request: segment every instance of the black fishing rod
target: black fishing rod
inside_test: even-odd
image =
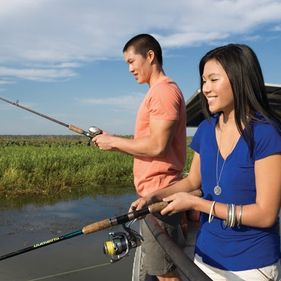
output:
[[[80,134],[84,135],[89,138],[92,139],[93,137],[102,133],[102,130],[94,126],[91,126],[88,130],[88,132],[76,126],[71,124],[67,124],[63,122],[51,117],[33,110],[29,108],[19,104],[19,102],[13,102],[2,97],[0,97],[0,101],[1,100],[5,102],[18,107],[25,110],[44,118],[63,126],[68,128],[68,129],[77,133]]]
[[[122,224],[123,226],[127,222],[131,221],[135,219],[143,217],[150,213],[156,213],[160,211],[167,206],[167,202],[161,201],[163,202],[158,202],[150,205],[142,209],[127,213],[127,214],[102,220],[85,226],[81,229],[72,232],[58,237],[55,237],[45,241],[39,242],[31,246],[26,247],[10,253],[0,256],[0,260],[2,260],[10,258],[42,247],[75,237],[84,234],[88,234],[103,230],[108,228],[114,226]]]

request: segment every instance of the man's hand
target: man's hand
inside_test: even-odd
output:
[[[113,142],[114,142],[115,137],[109,134],[102,132],[104,133],[96,136],[92,139],[92,143],[98,147],[99,149],[109,151],[114,150]]]

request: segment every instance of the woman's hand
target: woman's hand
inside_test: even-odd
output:
[[[189,194],[191,193],[185,192],[179,192],[174,194],[173,194],[163,199],[163,201],[169,202],[168,206],[166,207],[161,211],[161,215],[172,215],[172,214],[188,210],[192,208],[196,199],[200,197]]]
[[[131,205],[129,209],[129,213],[130,212],[142,209],[143,207],[147,206],[152,203],[152,200],[148,197],[141,197],[131,203]]]

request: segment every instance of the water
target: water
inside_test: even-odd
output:
[[[76,199],[72,199],[49,202],[41,202],[37,201],[29,202],[19,202],[11,205],[0,201],[0,256],[51,238],[60,236],[80,229],[87,224],[127,213],[128,208],[130,204],[136,197],[134,193],[128,193],[116,195],[102,195],[88,196]],[[37,281],[41,280],[54,281],[70,281],[131,280],[131,272],[134,253],[133,249],[129,256],[116,263],[111,264],[108,257],[103,254],[103,243],[108,237],[109,231],[120,231],[122,227],[115,227],[110,229],[87,235],[81,235],[72,239],[66,240],[7,259],[0,262],[0,281]],[[137,224],[133,227],[137,230]]]
[[[103,243],[108,237],[108,232],[113,231],[121,231],[120,226],[109,229],[88,235],[83,235],[38,249],[1,261],[0,262],[0,281],[6,281],[65,280],[69,281],[92,280],[117,280],[130,280],[134,250],[131,251],[129,256],[116,263],[110,264],[110,258],[103,253]],[[120,195],[99,195],[95,197],[87,197],[45,204],[39,203],[30,203],[15,207],[2,207],[0,210],[1,221],[0,226],[0,256],[32,245],[38,242],[43,241],[75,231],[90,223],[127,213],[129,205],[136,198],[134,193]]]

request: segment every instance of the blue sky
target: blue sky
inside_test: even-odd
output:
[[[212,48],[232,42],[249,44],[259,57],[266,83],[281,84],[281,0],[198,0],[194,1],[180,0],[169,1],[157,0],[134,1],[130,0],[5,0],[0,0],[0,96],[14,101],[67,123],[76,125],[86,130],[93,125],[97,126],[110,133],[119,134],[133,134],[136,111],[147,89],[146,85],[138,85],[128,71],[128,67],[123,60],[122,48],[129,38],[139,33],[149,33],[155,36],[163,47],[165,73],[173,78],[181,88],[187,101],[199,86],[198,63],[203,55]],[[63,127],[0,101],[0,134],[67,134],[72,132]]]

